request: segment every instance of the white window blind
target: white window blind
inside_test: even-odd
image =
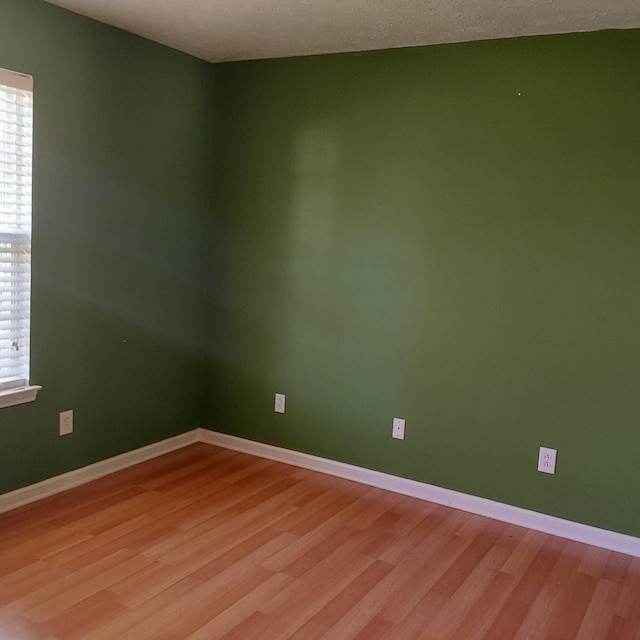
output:
[[[31,249],[32,170],[33,122],[33,81],[31,77],[0,69],[0,391],[29,384]]]

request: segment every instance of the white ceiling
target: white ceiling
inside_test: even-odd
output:
[[[640,0],[47,0],[53,4],[137,34],[212,62],[390,48],[528,35],[588,31],[613,28],[640,28]]]

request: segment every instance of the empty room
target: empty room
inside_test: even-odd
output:
[[[634,0],[544,2],[366,0],[291,2],[281,0],[0,0],[0,640],[623,640],[640,639],[640,123],[640,5]]]

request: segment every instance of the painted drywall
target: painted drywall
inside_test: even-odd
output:
[[[9,491],[200,426],[331,458],[640,536],[635,463],[640,412],[639,254],[640,32],[598,33],[213,66],[35,0],[5,0],[0,8],[0,66],[32,74],[36,84],[32,379],[44,388],[36,402],[0,410],[0,492]],[[559,448],[556,477],[534,471],[538,445]],[[75,410],[75,434],[60,439],[56,431],[59,410]],[[406,441],[390,438],[392,417],[407,419]],[[273,413],[273,393],[287,393],[287,414]],[[201,412],[203,372],[207,410]]]
[[[36,0],[3,0],[0,7],[0,66],[35,76],[32,332],[32,381],[43,386],[36,402],[0,410],[0,492],[8,491],[189,430],[201,424],[203,300],[202,296],[207,206],[211,70],[208,64]],[[58,412],[74,409],[75,434],[58,437]]]
[[[640,118],[640,31],[628,31],[531,38],[389,51],[227,64],[215,68],[217,130],[207,292],[208,426],[231,434],[347,462],[600,527],[640,536],[638,452],[640,448]],[[558,448],[557,475],[536,472],[538,446]],[[392,417],[406,418],[406,440],[391,440]],[[273,413],[274,392],[287,394],[286,415]]]

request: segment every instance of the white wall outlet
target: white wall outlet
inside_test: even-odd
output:
[[[538,471],[550,474],[555,474],[557,450],[540,446],[538,462]]]
[[[280,413],[285,413],[285,394],[275,393],[275,412]]]
[[[404,440],[405,430],[405,420],[400,418],[394,418],[393,420],[392,437],[396,439]]]
[[[59,419],[59,435],[61,436],[71,434],[73,431],[73,411],[71,410],[60,412]]]

